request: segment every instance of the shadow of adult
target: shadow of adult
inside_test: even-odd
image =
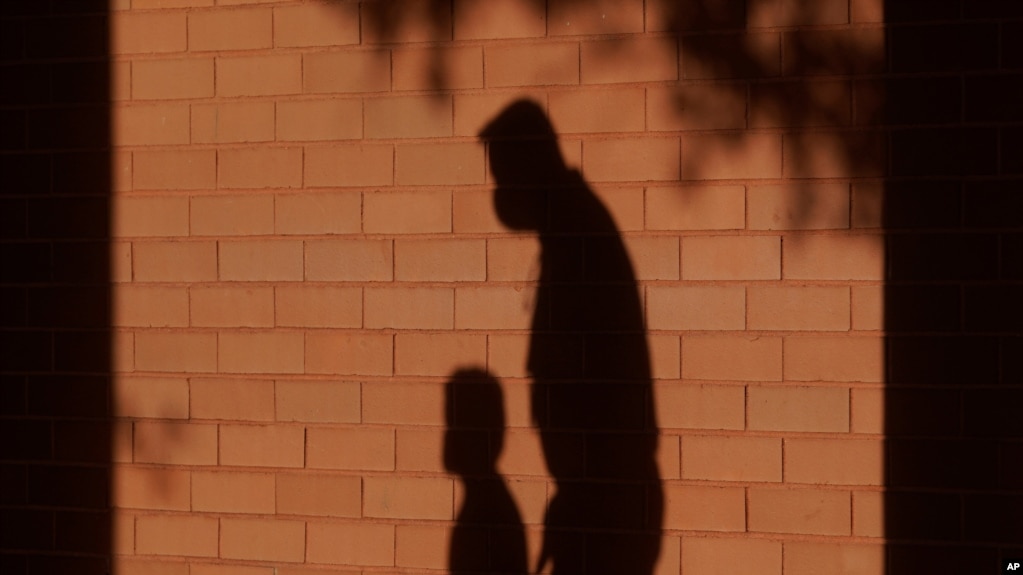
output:
[[[509,228],[537,233],[541,246],[540,279],[532,323],[527,368],[532,379],[531,400],[532,415],[539,432],[545,461],[556,488],[546,510],[542,547],[536,572],[549,565],[555,575],[627,573],[631,575],[651,574],[659,554],[663,498],[655,456],[657,441],[649,357],[641,305],[632,265],[612,216],[579,174],[565,165],[551,123],[538,105],[523,99],[504,109],[480,134],[487,144],[490,169],[496,182],[494,202],[498,218]]]
[[[446,469],[459,475],[464,487],[462,503],[451,538],[449,566],[451,573],[494,573],[521,575],[528,573],[524,527],[516,505],[506,485],[496,470],[496,462],[503,448],[505,420],[502,393],[497,380],[481,369],[462,369],[454,373],[446,386],[446,432],[444,442],[444,462]]]

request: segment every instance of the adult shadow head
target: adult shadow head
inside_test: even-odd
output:
[[[520,514],[508,488],[495,467],[504,443],[505,414],[502,391],[496,378],[482,369],[471,368],[456,371],[446,384],[446,430],[443,449],[444,466],[447,470],[458,475],[463,485],[463,496],[450,543],[449,566],[451,573],[495,573],[518,575],[528,573],[524,528]]]

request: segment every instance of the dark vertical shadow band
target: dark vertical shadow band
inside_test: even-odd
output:
[[[110,236],[111,149],[108,1],[6,0],[0,9],[0,99],[0,159],[2,234],[0,358],[2,365],[0,431],[0,523],[0,571],[10,575],[72,573],[88,575],[110,573],[111,541],[110,488],[111,441],[110,408],[111,397]]]
[[[1005,559],[1023,557],[1023,144],[1023,51],[1019,42],[1023,5],[1013,2],[902,3],[886,1],[890,66],[885,85],[885,123],[891,127],[891,166],[884,197],[888,276],[884,294],[887,341],[885,419],[887,463],[884,524],[890,575],[925,573],[969,574],[1001,573]]]

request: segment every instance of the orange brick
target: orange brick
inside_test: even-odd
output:
[[[619,88],[596,91],[568,91],[551,93],[549,97],[549,113],[558,133],[637,132],[645,129],[644,107],[644,90],[640,88]]]
[[[224,9],[213,11],[197,11],[188,15],[188,39],[190,51],[240,50],[266,48],[271,47],[273,42],[273,23],[271,10],[267,8],[245,8],[241,9]]]
[[[526,335],[506,335],[492,334],[487,336],[487,365],[490,371],[498,377],[532,377],[527,368],[530,343],[530,337]]]
[[[696,537],[684,537],[681,544],[683,573],[698,573],[708,575],[728,575],[739,572],[751,575],[782,575],[782,543],[775,541],[745,538],[739,539],[723,539]]]
[[[425,138],[450,136],[452,132],[452,102],[450,96],[399,96],[365,99],[365,134],[367,138]]]
[[[452,27],[451,3],[436,4],[416,2],[402,5],[386,4],[363,5],[362,27],[361,31],[363,44],[387,43],[439,42],[452,40]]]
[[[361,288],[308,286],[278,286],[275,290],[276,325],[295,327],[362,327],[362,292]]]
[[[744,381],[780,381],[782,377],[782,339],[775,337],[725,336],[682,336],[682,375],[684,379],[734,380]]]
[[[303,155],[301,148],[260,148],[258,149],[235,149],[221,150],[218,155],[218,184],[220,188],[293,188],[302,186],[303,168]]]
[[[359,232],[361,228],[361,194],[357,192],[310,193],[303,192],[298,194],[277,194],[274,201],[275,232],[279,234],[338,234]]]
[[[395,279],[399,281],[482,281],[486,279],[486,240],[432,239],[430,240],[395,240]]]
[[[676,436],[671,436],[661,435],[658,439],[657,452],[655,456],[660,474],[661,480],[673,480],[680,479],[681,460],[680,453],[680,438]]]
[[[123,146],[187,144],[189,140],[189,106],[181,104],[146,104],[144,105],[122,106],[112,108],[113,116],[112,136],[114,141]]]
[[[403,471],[444,473],[446,469],[444,461],[444,432],[439,429],[398,429],[396,433],[395,454],[395,468],[399,471]]]
[[[360,39],[359,30],[359,6],[354,4],[336,4],[330,5],[314,3],[291,6],[279,6],[274,8],[273,19],[274,45],[280,47],[335,46],[358,44]]]
[[[834,439],[788,438],[785,442],[785,481],[791,483],[857,485],[882,485],[884,481],[885,466],[884,461],[884,441],[879,439]]]
[[[884,339],[880,337],[788,337],[785,342],[785,379],[793,381],[855,381],[878,382],[884,381],[885,364]]]
[[[637,280],[679,280],[679,238],[672,237],[626,237],[624,239]]]
[[[123,376],[112,379],[113,402],[116,417],[174,419],[187,419],[189,411],[188,404],[189,400],[188,379],[180,377],[148,377]]]
[[[274,382],[270,380],[244,379],[218,379],[192,378],[190,382],[190,414],[193,419],[208,419],[258,421],[272,421],[274,417]]]
[[[337,423],[357,423],[361,421],[361,384],[350,382],[289,381],[279,381],[275,383],[276,417],[278,421],[295,421]]]
[[[848,81],[813,81],[798,80],[791,81],[752,84],[750,90],[750,102],[749,125],[754,128],[768,128],[798,126],[836,126],[851,124],[852,92]],[[805,102],[808,104],[793,110],[792,102]]]
[[[416,425],[444,425],[444,388],[439,383],[429,382],[406,383],[402,382],[379,382],[365,385],[363,389],[363,423]],[[478,340],[483,338],[472,338]]]
[[[747,22],[750,27],[782,27],[808,25],[846,24],[849,20],[849,0],[826,0],[808,5],[799,0],[771,0],[755,7],[747,16]]]
[[[112,474],[111,494],[113,508],[190,511],[191,492],[190,487],[190,474],[188,470],[133,467],[117,467]]]
[[[362,502],[361,481],[360,477],[354,477],[294,472],[296,473],[278,473],[276,485],[276,513],[286,515],[297,515],[357,518],[361,516]]]
[[[391,375],[393,360],[393,335],[373,333],[351,334],[340,332],[307,332],[306,337],[305,373],[355,375]]]
[[[512,0],[493,0],[485,6],[469,0],[454,0],[454,40],[542,37],[546,34],[546,13],[544,4],[538,0],[528,0],[524,2]]]
[[[120,242],[112,241],[109,243],[110,253],[110,280],[112,284],[122,284],[132,281],[132,246],[131,242]]]
[[[274,117],[275,111],[273,102],[248,102],[242,101],[213,104],[196,104],[191,106],[191,142],[198,143],[264,142],[274,140]]]
[[[583,171],[586,178],[593,181],[655,181],[678,180],[680,173],[679,142],[677,138],[632,138],[622,139],[587,141],[583,149]]]
[[[681,173],[683,178],[689,180],[780,178],[782,174],[782,140],[779,134],[745,133],[732,134],[684,134],[681,139],[682,159]]]
[[[451,193],[446,190],[428,191],[370,192],[364,195],[364,228],[367,233],[416,233],[451,232]]]
[[[133,151],[133,187],[137,190],[175,190],[214,189],[216,182],[216,153],[212,150],[183,150],[179,151]]]
[[[307,526],[307,562],[314,564],[348,565],[361,566],[394,566],[394,525],[366,523],[322,523],[309,522]]]
[[[191,325],[195,327],[272,327],[274,323],[274,293],[271,287],[250,288],[240,287],[206,286],[190,288],[191,312]]]
[[[109,65],[110,83],[109,88],[109,100],[112,102],[123,102],[131,99],[131,61],[121,61],[119,62],[111,62]],[[116,151],[113,155],[117,155]]]
[[[781,330],[848,331],[850,323],[850,308],[849,287],[823,287],[803,286],[795,287],[750,286],[748,290],[748,328],[752,330]]]
[[[852,433],[875,434],[883,434],[885,427],[885,395],[883,390],[874,388],[853,388],[851,392],[851,416],[851,429]]]
[[[781,279],[781,242],[779,237],[767,236],[750,237],[722,236],[712,237],[687,237],[682,240],[681,248],[682,266],[681,276],[685,280],[732,280]]]
[[[681,46],[681,74],[683,79],[742,78],[759,78],[775,76],[781,74],[781,35],[775,32],[755,33],[741,32],[728,34],[690,35],[683,39]],[[743,54],[744,58],[723,58],[708,56],[716,54]]]
[[[867,537],[883,537],[885,533],[886,516],[885,509],[885,493],[876,491],[853,491],[853,529],[853,535]]]
[[[122,151],[113,151],[110,155],[111,164],[110,173],[111,180],[110,185],[112,191],[117,192],[127,192],[132,190],[132,152],[120,150]]]
[[[396,566],[426,569],[445,569],[449,567],[449,556],[451,549],[451,534],[452,530],[445,527],[430,525],[398,525],[396,529],[396,539],[395,550]]]
[[[530,288],[510,287],[471,287],[457,288],[455,294],[455,329],[481,329],[486,330],[509,329],[530,329],[536,297],[536,291]]]
[[[580,50],[581,84],[598,84],[673,81],[678,79],[678,52],[677,41],[673,38],[647,38],[638,36],[624,38],[606,39],[582,42]],[[676,87],[672,89],[677,93],[680,88]],[[586,9],[594,13],[588,5]]]
[[[262,332],[222,332],[219,337],[218,370],[223,373],[304,373],[304,347],[303,334],[299,332],[285,332],[266,331]]]
[[[113,554],[121,556],[128,555],[134,553],[135,545],[135,514],[128,512],[121,512],[113,511],[111,514],[110,526],[111,534],[111,549]],[[188,575],[188,568],[187,564],[179,564],[185,569],[173,572],[173,575]],[[117,563],[115,563],[117,572],[122,573],[130,572],[127,568],[123,568]]]
[[[483,52],[481,47],[471,46],[452,47],[397,49],[392,53],[394,90],[433,90],[441,87],[441,82],[445,90],[483,88]]]
[[[887,564],[885,546],[881,544],[793,542],[785,542],[784,573],[794,575],[807,575],[825,572],[853,575],[866,575],[885,572]]]
[[[745,289],[740,286],[696,287],[668,287],[652,286],[647,289],[647,326],[653,330],[742,330],[745,326]]]
[[[305,242],[306,281],[391,281],[393,277],[393,248],[391,240],[322,240]]]
[[[166,196],[123,196],[117,198],[113,203],[112,237],[159,237],[186,236],[189,232],[189,201],[188,197]]]
[[[850,12],[850,20],[855,23],[881,23],[885,21],[883,0],[851,0],[849,8]]]
[[[748,196],[749,208],[749,229],[776,230],[801,229],[848,229],[850,200],[848,184],[785,185],[755,186],[751,188]]]
[[[798,236],[786,239],[783,252],[785,264],[783,274],[786,279],[833,280],[883,280],[884,266],[884,248],[882,238],[877,235],[850,235],[848,236]]]
[[[681,377],[681,361],[680,340],[677,335],[647,335],[651,359],[651,368],[654,379],[677,379]]]
[[[151,286],[143,285],[125,285],[114,291],[114,313],[111,325],[141,327],[188,327],[188,293],[186,287]]]
[[[654,187],[646,189],[645,206],[645,214],[646,228],[654,230],[727,230],[742,229],[745,224],[745,189],[741,186],[687,186],[682,188],[672,187]]]
[[[647,90],[647,126],[650,131],[672,131],[702,129],[742,129],[746,127],[746,90],[744,85],[730,82],[664,87],[652,87]]]
[[[281,55],[247,56],[239,57],[221,57],[217,58],[216,75],[217,95],[223,97],[297,94],[302,92],[302,57],[298,55],[285,54]]]
[[[336,469],[366,471],[392,471],[395,467],[395,443],[393,430],[376,428],[361,428],[343,429],[314,427],[307,430],[307,466],[313,469]]]
[[[275,507],[275,479],[273,474],[230,471],[219,469],[215,471],[192,471],[192,511],[231,513],[250,513],[273,514]]]
[[[851,291],[851,321],[853,330],[882,330],[884,325],[884,288],[880,286],[852,286]]]
[[[308,141],[358,139],[363,136],[363,106],[361,100],[351,99],[285,101],[276,103],[276,140],[281,141]]]
[[[219,279],[223,281],[298,281],[303,279],[303,243],[299,241],[274,239],[275,240],[240,240],[219,242]]]
[[[452,206],[451,210],[453,222],[453,231],[457,233],[502,232],[508,230],[499,220],[493,207],[492,192],[488,191],[459,191],[452,192]]]
[[[236,565],[230,566],[218,562],[213,564],[199,564],[193,563],[188,567],[190,568],[189,575],[277,575],[278,570],[273,567],[263,567],[241,566]]]
[[[361,51],[326,52],[306,54],[303,58],[302,83],[304,93],[340,93],[383,92],[391,89],[391,59],[389,51]]]
[[[304,449],[305,437],[304,428],[276,425],[220,425],[220,465],[258,466],[271,467],[303,467],[305,459]]]
[[[546,109],[546,93],[538,90],[521,91],[494,93],[458,94],[454,95],[454,135],[461,136],[477,137],[481,131],[495,115],[496,111],[502,110],[519,100],[525,99],[537,102],[540,107]]]
[[[753,482],[782,482],[782,440],[778,438],[756,437],[745,437],[687,436],[682,439],[682,475],[683,479],[722,481]],[[786,480],[790,479],[786,474]]]
[[[392,145],[359,145],[328,147],[326,148],[308,148],[305,153],[304,178],[306,187],[354,187],[390,185],[394,180],[394,150]]]
[[[445,478],[375,477],[364,478],[364,513],[366,517],[449,520],[453,519],[453,489],[452,480]]]
[[[395,158],[395,182],[400,185],[452,185],[481,184],[485,181],[484,158],[484,149],[479,143],[400,144],[396,147]]]
[[[191,197],[190,222],[191,236],[266,235],[272,234],[274,226],[274,198],[270,195],[231,194],[233,195],[199,196]]]
[[[187,48],[186,12],[143,12],[139,13],[121,12],[112,12],[110,19],[110,53],[115,54],[142,54],[182,52]]]
[[[115,332],[110,335],[111,363],[111,369],[115,372],[126,372],[135,370],[135,340],[133,332]]]
[[[190,58],[189,59],[149,60],[139,60],[131,62],[131,96],[136,100],[207,98],[214,96],[214,58]]]
[[[579,83],[579,45],[575,43],[538,43],[486,47],[484,54],[484,74],[487,87],[539,86],[546,85],[573,85]],[[529,61],[528,67],[522,64]]]
[[[110,461],[113,463],[131,463],[133,459],[133,423],[129,420],[114,421],[110,426],[111,430],[110,453]]]
[[[137,517],[136,522],[136,553],[147,555],[178,555],[194,557],[218,557],[219,520],[215,518],[190,515],[178,516],[146,515]]]
[[[161,281],[190,282],[215,280],[217,276],[217,255],[215,242],[138,242],[133,245],[133,267],[135,281]]]
[[[126,554],[113,558],[112,562],[115,572],[130,575],[190,575],[190,564],[185,562],[170,562],[162,560],[142,559],[136,559],[126,555],[135,552],[134,541],[132,541],[132,546],[128,548]],[[134,533],[134,525],[130,525],[132,536]]]
[[[508,475],[546,477],[547,469],[542,445],[539,440],[538,434],[532,431],[514,430],[509,430],[505,435],[504,449],[498,462],[498,468],[501,473]]]
[[[745,531],[746,527],[745,489],[734,487],[710,487],[667,484],[665,490],[664,527],[668,529],[711,531]]]
[[[674,575],[681,572],[681,542],[679,537],[661,537],[661,551],[654,569],[654,575]]]
[[[386,328],[409,329],[452,329],[454,322],[454,291],[450,288],[399,287],[375,288],[371,287],[365,289],[365,323],[367,328],[373,329]]]
[[[849,389],[830,387],[749,387],[748,392],[748,428],[752,430],[826,432],[847,432],[849,428]]]
[[[269,561],[303,562],[305,555],[305,522],[299,521],[272,519],[222,518],[221,525],[220,553],[223,558]]]
[[[397,334],[395,346],[395,373],[402,375],[434,375],[439,376],[448,375],[456,365],[482,365],[486,360],[487,353],[486,344],[486,336],[465,334],[410,334]]]
[[[629,186],[619,186],[611,184],[593,186],[593,191],[599,201],[606,207],[620,232],[642,231],[644,224],[644,217],[643,194],[640,189]],[[636,266],[636,259],[640,256],[633,254],[633,262]],[[562,225],[562,222],[555,222],[555,225]],[[567,221],[564,225],[571,226]],[[628,242],[627,238],[625,242],[628,247]]]
[[[179,465],[217,465],[217,426],[208,424],[167,422],[137,421],[134,427],[134,460],[138,463],[159,463]]]
[[[854,177],[880,177],[886,174],[888,156],[886,134],[879,132],[845,131],[847,132],[821,132],[786,134],[784,138],[784,162],[783,172],[786,178],[831,178]]]
[[[216,372],[217,335],[212,333],[184,333],[154,332],[152,333],[136,333],[134,343],[134,364],[137,369],[143,371],[187,372]]]
[[[604,0],[580,5],[570,0],[552,0],[548,8],[549,14],[548,33],[553,36],[568,35],[643,33],[644,25],[643,0]]]
[[[495,238],[487,240],[487,279],[491,281],[535,281],[539,279],[540,271],[540,243],[533,237],[519,237],[517,238]]]
[[[749,492],[749,532],[810,534],[819,535],[850,535],[851,518],[850,492],[803,489],[777,489],[750,487]]]

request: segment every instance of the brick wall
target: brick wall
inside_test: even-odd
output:
[[[560,561],[603,574],[647,549],[658,574],[916,573],[930,561],[974,574],[1015,553],[1020,515],[995,511],[1020,509],[1018,404],[1020,399],[1019,232],[1019,11],[1014,3],[751,0],[744,2],[521,0],[330,1],[114,0],[97,30],[109,31],[108,60],[90,100],[110,107],[41,105],[32,94],[7,102],[5,166],[45,157],[46,190],[4,194],[22,217],[4,247],[21,260],[42,249],[51,263],[45,278],[4,278],[14,320],[5,336],[58,359],[12,367],[5,383],[6,425],[44,445],[38,453],[6,453],[5,480],[17,487],[8,534],[38,523],[36,539],[5,536],[5,560],[14,573],[46,572],[45,561],[109,556],[117,574],[442,573],[455,566],[496,564],[521,528],[529,570],[539,564],[546,532]],[[579,172],[614,227],[572,213],[543,176],[528,176],[517,197],[536,199],[545,235],[509,228],[495,208],[494,151],[478,135],[491,120],[526,98],[550,117],[564,161]],[[33,495],[67,452],[59,432],[95,439],[82,468],[109,500],[67,503]],[[575,512],[575,525],[545,528],[547,504],[581,484],[624,509],[599,526]],[[537,422],[536,349],[552,349],[567,365],[543,398],[569,420]],[[111,401],[86,412],[45,411],[37,400],[84,387]],[[459,538],[483,484],[489,502],[509,494],[518,517],[484,509],[482,539]],[[64,2],[34,12],[12,12],[10,28],[30,30],[43,20],[61,44]],[[59,182],[88,180],[62,168],[67,147],[81,166],[102,166],[96,188],[65,190]],[[89,547],[60,525],[76,506],[105,538]],[[572,315],[578,302],[617,314],[621,323],[595,327]],[[81,350],[91,340],[93,364],[62,368],[61,349]],[[48,103],[80,75],[47,71]],[[499,383],[498,406],[470,394],[491,376]],[[49,59],[93,62],[72,40]],[[68,268],[91,274],[61,291],[50,286]],[[26,34],[8,61],[38,59]],[[63,140],[35,136],[54,121],[86,129],[56,132]],[[650,444],[654,475],[634,470]],[[75,385],[44,387],[64,369]],[[608,263],[621,245],[632,267]],[[7,70],[27,77],[38,69],[20,63]],[[45,229],[32,218],[39,212],[59,221]],[[539,329],[537,305],[555,320]],[[83,329],[80,309],[98,309]],[[61,260],[64,244],[84,248]]]

